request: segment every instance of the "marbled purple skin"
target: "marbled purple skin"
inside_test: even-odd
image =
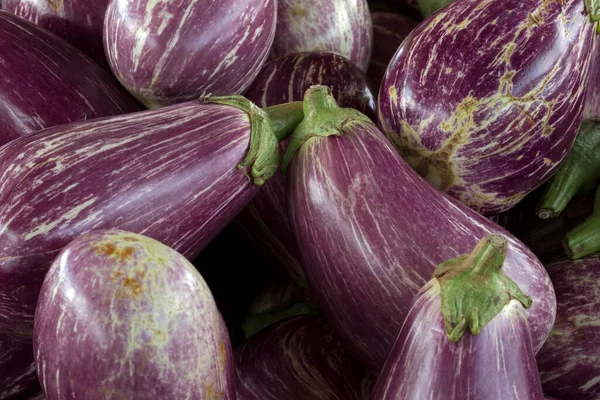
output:
[[[0,102],[0,145],[20,137],[45,128],[77,121],[138,111],[142,108],[119,84],[111,74],[100,67],[73,46],[31,22],[4,11],[0,11]]]
[[[564,399],[593,400],[600,398],[600,258],[591,257],[580,260],[560,262],[547,267],[549,273],[556,290],[556,294],[558,310],[555,324],[546,342],[538,354],[537,359],[544,391],[549,395]]]
[[[148,107],[156,107],[196,99],[205,92],[215,95],[230,95],[243,93],[259,73],[273,42],[276,25],[276,0],[114,0],[109,3],[104,26],[104,43],[106,54],[111,68],[123,85]]]
[[[235,400],[235,381],[232,350],[226,327],[207,285],[199,273],[185,257],[163,244],[147,237],[116,229],[95,231],[82,235],[67,245],[53,263],[43,283],[36,311],[34,338],[34,352],[40,381],[47,400],[72,399],[162,399]]]
[[[590,67],[590,74],[589,78],[588,89],[583,116],[587,119],[592,118],[600,118],[600,45],[598,40],[594,49]]]
[[[476,336],[467,333],[456,343],[451,342],[447,336],[441,310],[440,286],[436,279],[426,284],[414,299],[383,370],[377,381],[372,400],[426,399],[431,400],[505,400],[509,399],[544,400],[526,315],[523,306],[514,299]]]
[[[323,319],[317,316],[305,315],[284,320],[254,335],[234,352],[237,383],[237,400],[369,400],[374,379],[359,365],[349,355]]]
[[[508,239],[508,251],[504,269],[525,293],[535,299],[527,313],[531,327],[534,348],[538,351],[549,333],[555,317],[556,307],[552,285],[544,268],[528,248],[503,229],[437,189],[417,175],[402,159],[377,127],[368,123],[355,123],[344,126],[343,136],[313,137],[298,150],[288,172],[289,207],[292,222],[306,275],[321,311],[332,328],[356,358],[364,365],[376,371],[381,369],[415,294],[429,280],[438,264],[445,260],[469,253],[484,235],[498,233]]]
[[[192,259],[246,206],[258,188],[239,166],[248,151],[251,129],[248,114],[235,107],[188,102],[183,104],[121,116],[110,117],[48,129],[33,136],[20,138],[0,148],[0,277],[0,335],[27,340],[31,335],[35,305],[44,276],[59,251],[77,236],[92,229],[121,228],[154,238]]]
[[[31,343],[25,343],[2,339],[0,342],[0,400],[21,400],[40,391],[40,387],[36,371],[35,365],[33,348]]]
[[[373,27],[373,48],[371,60],[367,73],[368,77],[372,83],[373,87],[379,88],[387,68],[398,48],[403,41],[418,24],[418,21],[408,16],[403,15],[391,12],[372,12],[371,15]]]
[[[371,17],[366,0],[277,0],[277,29],[270,55],[271,59],[301,52],[327,51],[337,53],[350,60],[363,71],[367,70],[371,56],[373,35]]]
[[[355,108],[373,118],[376,112],[376,102],[364,73],[344,57],[328,52],[307,52],[282,57],[266,63],[258,77],[246,93],[245,96],[260,107],[267,107],[292,101],[302,101],[306,90],[313,85],[321,84],[329,87],[340,106]],[[286,184],[283,176],[279,172],[267,182],[251,203],[236,219],[236,223],[241,229],[273,264],[283,266],[293,280],[306,289],[304,276],[288,214]],[[285,140],[280,147],[283,153],[287,144]]]
[[[468,206],[486,215],[492,215],[508,209],[551,176],[571,148],[581,121],[591,56],[596,39],[594,28],[581,0],[550,1],[542,0],[463,0],[454,2],[420,24],[402,44],[388,68],[379,93],[379,124],[404,158],[423,176]]]
[[[104,17],[109,0],[2,0],[3,9],[9,12],[33,22],[69,42],[96,61],[101,66],[108,67],[103,46],[102,37]]]

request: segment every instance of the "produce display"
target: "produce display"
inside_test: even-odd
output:
[[[600,400],[600,33],[600,0],[0,0],[0,385],[1,400]]]

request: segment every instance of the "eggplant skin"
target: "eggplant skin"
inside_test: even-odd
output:
[[[33,349],[31,343],[25,343],[9,340],[0,339],[0,400],[20,400],[39,392],[41,389],[39,384],[35,365]]]
[[[66,246],[57,257],[44,280],[36,312],[34,340],[35,360],[43,390],[49,400],[70,397],[77,399],[104,399],[109,398],[150,399],[234,400],[235,395],[232,351],[226,327],[207,285],[193,265],[180,254],[153,239],[121,230],[99,230],[82,235]]]
[[[190,102],[159,109],[51,128],[32,136],[20,138],[0,148],[0,288],[0,335],[30,341],[35,306],[43,278],[58,252],[78,235],[93,229],[119,228],[153,237],[192,260],[245,207],[258,188],[238,166],[246,156],[250,139],[250,121],[247,113],[234,107]]]
[[[542,389],[537,369],[526,315],[522,306],[518,301],[512,300],[476,337],[468,333],[456,343],[451,342],[447,336],[441,311],[440,286],[437,280],[432,280],[416,295],[384,368],[377,381],[372,400],[426,399],[431,400],[505,400],[509,399],[544,400]]]
[[[273,41],[276,25],[276,0],[123,0],[112,0],[107,9],[104,30],[104,46],[111,69],[124,86],[144,104],[152,108],[196,99],[204,93],[215,95],[230,95],[243,93],[256,77],[265,61]]]
[[[100,67],[73,46],[31,22],[4,11],[0,11],[0,76],[4,77],[0,81],[0,145],[20,137],[45,128],[77,121],[133,112],[141,110],[141,106],[125,91],[111,74]]]
[[[388,68],[379,93],[379,125],[412,167],[437,186],[473,209],[486,215],[497,214],[510,208],[552,175],[570,150],[581,122],[591,57],[596,40],[594,28],[581,0],[547,1],[495,0],[465,0],[452,3],[420,24],[402,44]]]
[[[270,55],[271,59],[302,52],[327,51],[337,53],[351,61],[363,71],[367,70],[371,57],[373,34],[371,17],[366,0],[277,0],[277,29]]]
[[[372,124],[355,122],[344,125],[342,136],[312,137],[298,150],[288,172],[289,210],[304,270],[321,311],[333,330],[355,358],[372,370],[379,371],[382,367],[415,294],[428,280],[441,262],[470,252],[486,234],[502,234],[509,241],[504,271],[525,293],[535,300],[527,312],[534,348],[539,350],[550,331],[555,318],[556,308],[553,287],[543,266],[530,250],[506,231],[437,189],[420,177],[405,163],[379,129]]]
[[[367,374],[350,356],[322,318],[314,315],[304,315],[283,320],[263,330],[250,338],[234,351],[236,370],[237,400],[369,400],[373,382],[372,376]]]
[[[67,41],[89,56],[101,66],[108,67],[103,47],[102,36],[104,17],[109,0],[62,0],[58,2],[54,0],[2,0],[2,9],[33,22]]]
[[[597,320],[600,313],[600,257],[590,257],[581,260],[573,261],[563,261],[546,266],[556,290],[558,311],[555,324],[546,342],[537,356],[543,388],[548,395],[563,399],[594,400],[600,398],[600,346],[600,325]]]

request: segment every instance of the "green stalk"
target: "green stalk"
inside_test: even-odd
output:
[[[478,335],[485,326],[502,311],[505,306],[513,299],[519,301],[526,309],[532,305],[532,299],[524,294],[516,284],[502,270],[507,250],[507,242],[504,237],[497,235],[488,235],[481,240],[470,254],[464,255],[444,262],[437,267],[433,276],[438,280],[441,290],[442,313],[447,334],[450,340],[455,342],[461,339],[468,328],[473,335]]]
[[[593,253],[600,251],[600,187],[597,187],[593,214],[581,224],[566,234],[563,242],[563,246],[568,256],[573,259],[579,259]]]
[[[543,196],[538,209],[538,217],[545,219],[557,216],[564,210],[573,196],[591,185],[595,186],[600,177],[600,122],[595,120],[585,120],[580,127],[578,135],[571,150],[565,160],[550,181]]]
[[[427,17],[434,13],[440,9],[454,1],[455,0],[419,0],[418,3],[420,9],[423,16]]]

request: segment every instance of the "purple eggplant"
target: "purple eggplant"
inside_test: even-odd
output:
[[[301,104],[291,103],[263,111],[241,96],[204,99],[163,108],[47,129],[35,135],[18,139],[0,148],[0,293],[6,294],[0,297],[0,335],[24,339],[30,337],[36,300],[45,274],[57,253],[75,237],[92,229],[119,228],[146,235],[162,242],[191,259],[246,206],[261,184],[273,174],[279,163],[276,134],[286,129],[285,124],[273,125],[279,120],[266,116],[272,110],[285,119],[289,114],[277,112],[282,107],[302,118]]]
[[[276,25],[276,0],[183,0],[159,2],[152,0],[112,0],[107,9],[104,30],[104,44],[107,57],[111,68],[121,83],[145,105],[151,108],[196,99],[205,92],[215,95],[230,95],[243,93],[257,76],[267,56],[273,42]]]
[[[244,95],[261,107],[267,107],[291,101],[301,101],[305,92],[310,86],[320,84],[329,86],[342,106],[355,108],[370,116],[374,116],[376,111],[376,103],[365,75],[348,60],[336,54],[324,52],[314,52],[287,56],[268,62],[257,79]],[[288,215],[286,183],[281,174],[277,173],[262,189],[255,198],[236,220],[237,224],[274,265],[282,265],[295,282],[307,293],[307,287],[293,233],[291,229]],[[284,151],[286,142],[280,147]]]
[[[556,291],[558,310],[555,325],[546,342],[538,354],[537,359],[544,391],[549,395],[564,399],[593,400],[600,398],[600,345],[600,326],[597,319],[600,314],[600,258],[592,257],[577,261],[566,261],[553,264],[547,267]]]
[[[544,400],[536,363],[525,308],[531,305],[532,299],[524,295],[515,284],[501,271],[506,252],[507,241],[500,236],[486,236],[471,253],[443,263],[436,270],[434,276],[419,292],[411,304],[410,309],[383,370],[377,381],[372,400],[428,399],[433,400],[504,400],[511,399]]]
[[[281,322],[266,329],[251,338],[234,351],[237,388],[237,400],[368,400],[372,386],[372,378],[353,360],[333,334],[327,324],[319,316],[298,316]]]
[[[0,11],[0,74],[3,78],[0,83],[0,145],[19,137],[49,127],[87,119],[139,111],[141,108],[135,101],[119,84],[109,72],[105,71],[74,47],[34,24],[4,11]]]
[[[277,29],[270,55],[271,59],[301,52],[327,51],[336,53],[350,60],[363,71],[367,70],[371,58],[372,42],[372,24],[370,14],[366,0],[277,0]]]
[[[36,364],[43,391],[49,399],[101,399],[112,398],[135,399],[235,400],[233,357],[228,332],[207,285],[199,273],[185,257],[160,242],[141,235],[115,229],[90,232],[75,239],[60,252],[50,268],[42,286],[36,310],[34,334],[34,345]]]
[[[463,0],[454,2],[420,24],[402,44],[388,68],[379,94],[379,125],[408,163],[436,186],[480,213],[491,215],[507,210],[551,176],[571,148],[581,122],[590,65],[595,43],[595,30],[581,0],[543,2],[515,0]]]
[[[308,90],[304,100],[305,118],[294,132],[283,161],[283,167],[289,166],[288,186],[290,214],[305,272],[320,309],[333,330],[359,361],[375,371],[380,370],[415,294],[428,280],[436,266],[443,261],[471,251],[483,236],[494,233],[506,235],[509,243],[505,271],[525,293],[537,300],[527,312],[534,348],[539,349],[550,331],[555,315],[555,299],[550,279],[538,259],[520,242],[495,224],[456,201],[423,180],[400,157],[377,127],[356,110],[338,108],[333,98],[324,87],[315,87]]]
[[[102,39],[103,24],[108,0],[64,0],[60,1],[52,0],[2,0],[2,9],[33,22],[69,42],[96,61],[100,66],[108,67],[104,51]]]
[[[374,87],[379,88],[388,65],[392,59],[396,51],[403,41],[418,24],[416,20],[408,16],[390,12],[371,12],[373,27],[373,48],[371,60],[367,74]]]
[[[31,343],[23,343],[10,340],[0,340],[0,400],[20,400],[28,397],[40,391],[40,387],[36,371],[34,357],[34,352]]]

